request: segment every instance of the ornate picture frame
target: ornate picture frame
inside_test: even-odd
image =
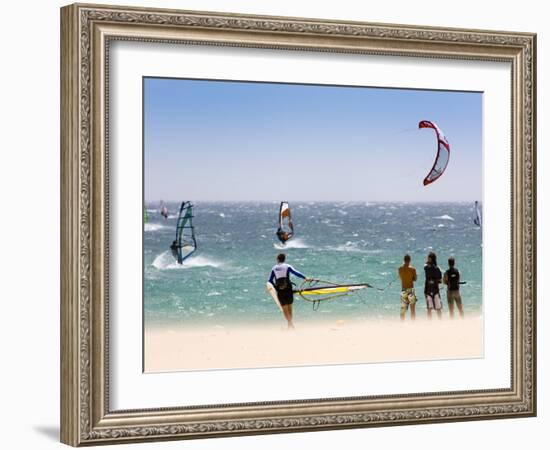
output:
[[[145,441],[288,432],[534,416],[536,409],[536,34],[441,28],[215,13],[75,4],[61,8],[61,441],[73,446]],[[108,69],[110,44],[118,40],[179,44],[376,55],[505,62],[511,65],[512,133],[511,214],[511,347],[509,388],[340,398],[244,403],[117,411],[110,407],[109,374],[109,182],[109,88]]]

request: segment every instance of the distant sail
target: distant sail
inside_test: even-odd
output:
[[[448,164],[450,157],[450,146],[443,132],[434,122],[424,120],[419,122],[418,128],[430,128],[434,130],[437,140],[437,151],[435,160],[430,171],[423,181],[424,186],[432,183],[438,179],[444,172]]]
[[[177,221],[176,230],[176,238],[170,247],[174,256],[179,264],[191,256],[197,250],[197,245],[195,235],[195,230],[193,224],[193,205],[189,202],[184,201],[181,205]]]
[[[160,213],[166,220],[168,217],[168,210],[164,202],[161,199],[160,208]]]
[[[474,219],[473,221],[476,226],[481,227],[482,225],[482,216],[481,207],[478,201],[475,201],[474,206]]]
[[[278,228],[276,233],[279,240],[284,244],[288,240],[294,235],[294,228],[292,220],[290,207],[288,203],[283,201],[280,205],[279,214],[279,219]]]

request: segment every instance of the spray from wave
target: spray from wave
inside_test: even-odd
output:
[[[275,243],[273,244],[274,248],[279,249],[277,250],[294,249],[302,249],[309,248],[309,245],[304,242],[301,238],[296,238],[288,241],[284,244],[280,243]]]
[[[182,264],[178,264],[169,251],[165,251],[157,256],[151,265],[160,270],[188,269],[191,268],[206,267],[221,268],[224,264],[219,261],[213,260],[203,256],[192,256],[186,260]]]

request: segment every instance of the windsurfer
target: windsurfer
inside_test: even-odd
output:
[[[268,281],[276,288],[278,300],[281,306],[288,325],[288,329],[294,329],[293,318],[293,312],[292,308],[293,300],[293,292],[292,283],[290,279],[290,274],[310,282],[310,279],[305,277],[304,275],[296,270],[289,264],[285,263],[286,257],[285,253],[277,254],[277,264],[273,267]]]
[[[283,243],[285,243],[290,237],[289,233],[284,231],[280,228],[278,228],[276,233],[279,240]]]
[[[172,254],[173,255],[175,259],[179,261],[178,250],[178,245],[176,240],[174,240],[171,245],[170,247]]]
[[[294,233],[294,229],[291,216],[290,207],[288,202],[281,202],[279,212],[279,225],[277,229],[276,234],[281,243],[284,244],[292,237]]]

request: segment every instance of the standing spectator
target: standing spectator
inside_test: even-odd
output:
[[[442,315],[442,304],[439,289],[439,285],[442,280],[442,276],[441,271],[437,265],[437,258],[435,252],[430,252],[427,257],[427,261],[424,267],[425,275],[425,285],[424,292],[427,306],[428,318],[432,319],[432,312],[435,308],[438,318],[441,319]]]
[[[417,300],[414,288],[414,283],[417,279],[416,269],[410,265],[411,261],[411,258],[409,254],[404,254],[404,264],[398,268],[398,274],[401,281],[401,287],[402,287],[400,299],[401,299],[400,317],[401,321],[405,319],[407,310],[410,306],[410,316],[411,320],[415,320],[415,305]]]
[[[450,318],[454,318],[454,307],[456,303],[461,319],[464,317],[463,307],[460,293],[459,289],[460,281],[460,275],[459,271],[455,267],[455,260],[452,256],[448,260],[449,269],[445,272],[444,276],[443,281],[447,286],[447,298],[449,309]]]

